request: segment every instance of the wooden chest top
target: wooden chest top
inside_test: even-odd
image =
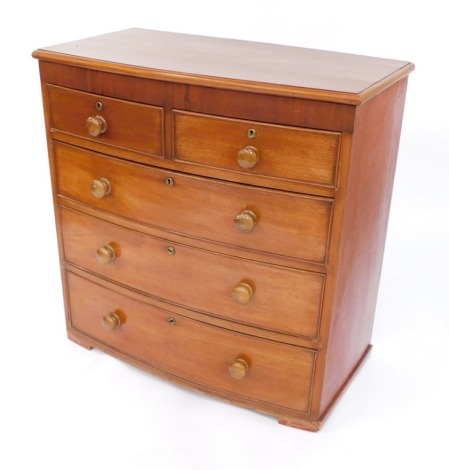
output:
[[[410,73],[414,67],[410,62],[302,48],[244,41],[148,30],[133,28],[125,30],[37,50],[33,55],[40,60],[46,60],[112,72],[171,81],[261,93],[268,93],[344,103],[359,104]]]

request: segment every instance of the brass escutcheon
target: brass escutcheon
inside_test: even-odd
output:
[[[170,177],[167,177],[165,181],[166,185],[169,187],[173,187],[175,183],[174,179]]]
[[[166,249],[167,254],[172,255],[176,254],[175,253],[175,251],[174,247],[170,246],[169,245]]]
[[[170,325],[175,325],[176,323],[176,319],[172,317],[169,317],[168,320],[167,320]]]
[[[257,133],[255,129],[251,128],[249,129],[248,129],[247,133],[247,137],[251,139],[255,139],[257,135]]]
[[[100,111],[103,109],[103,104],[99,101],[95,103],[97,104],[95,105],[97,110]]]

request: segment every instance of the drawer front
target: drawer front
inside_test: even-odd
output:
[[[112,146],[136,151],[155,156],[163,156],[163,108],[125,101],[49,85],[48,90],[50,113],[50,125],[51,129],[74,135]],[[90,128],[93,133],[100,132],[97,136],[91,135],[85,124],[90,117],[93,121]],[[98,116],[105,121],[105,125],[98,121]]]
[[[313,338],[317,336],[324,281],[324,275],[272,266],[234,258],[174,244],[169,241],[152,237],[64,208],[60,208],[60,218],[63,236],[64,256],[68,262],[115,281],[173,303],[245,324],[285,333]]]
[[[329,187],[335,187],[340,143],[340,133],[266,124],[257,122],[230,119],[176,111],[174,115],[175,129],[175,159],[200,165],[254,174],[284,180],[302,182]]]
[[[325,264],[332,206],[331,200],[263,189],[259,189],[166,171],[119,160],[58,143],[55,145],[57,180],[57,190],[60,194],[104,210],[166,230],[197,238],[237,247],[249,251],[256,251]],[[91,192],[92,182],[104,178],[110,183],[111,192],[103,197],[95,197]]]
[[[218,328],[159,309],[109,290],[75,275],[67,273],[69,292],[69,319],[71,327],[112,348],[154,367],[199,384],[226,392],[232,395],[277,405],[304,413],[308,413],[315,355],[314,351],[289,345],[268,341]],[[120,326],[107,330],[103,325],[113,328],[116,324],[114,313],[120,320]],[[236,379],[230,375],[229,369],[231,365],[234,375],[245,376]]]

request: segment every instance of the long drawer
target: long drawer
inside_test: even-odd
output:
[[[176,304],[240,323],[294,335],[316,338],[318,331],[325,276],[321,274],[278,267],[222,255],[172,243],[168,240],[153,237],[109,223],[82,213],[61,207],[60,214],[65,260],[72,264],[114,281]]]
[[[60,143],[55,143],[56,178],[58,194],[109,212],[172,232],[240,248],[249,252],[255,251],[324,264],[326,260],[328,241],[332,210],[332,200],[328,199],[246,186],[168,171],[121,160]],[[92,194],[92,184],[109,188],[98,197]]]
[[[265,340],[226,330],[172,314],[100,286],[71,273],[66,273],[69,289],[69,326],[103,344],[145,364],[206,387],[228,393],[233,396],[276,405],[302,413],[308,413],[316,351]]]

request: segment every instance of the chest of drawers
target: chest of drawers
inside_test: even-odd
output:
[[[33,56],[39,60],[69,339],[89,348],[96,347],[181,385],[275,416],[282,424],[317,431],[369,352],[408,75],[413,69],[412,63],[240,41],[132,29],[34,51]]]

